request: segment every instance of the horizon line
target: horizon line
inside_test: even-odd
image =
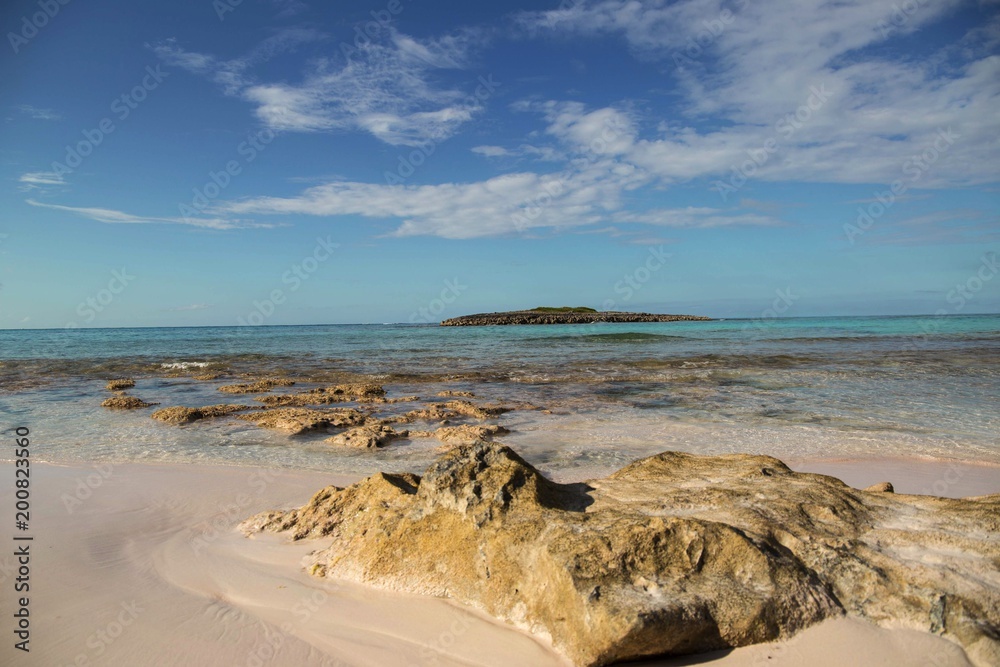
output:
[[[441,322],[355,322],[349,323],[268,324],[253,325],[229,324],[205,325],[147,325],[100,327],[0,327],[0,331],[67,331],[82,330],[89,331],[143,329],[210,329],[225,328],[248,329],[290,327],[357,326],[386,326],[441,327]],[[984,316],[998,316],[1000,312],[971,312],[969,313],[872,315],[843,314],[829,315],[759,317],[714,317],[700,322],[814,319],[849,318],[940,318]],[[676,322],[640,322],[608,323],[596,322],[593,324],[692,324],[691,320]],[[493,325],[500,326],[575,326],[560,324],[544,325],[533,324],[529,325]]]

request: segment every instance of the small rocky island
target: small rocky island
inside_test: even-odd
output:
[[[441,322],[441,326],[478,326],[511,325],[573,324],[606,323],[655,322],[690,321],[708,321],[713,318],[690,315],[658,314],[612,311],[600,311],[586,307],[540,307],[528,310],[474,314],[448,319]]]

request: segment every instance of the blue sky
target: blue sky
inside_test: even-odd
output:
[[[1000,230],[1000,4],[993,2],[785,2],[779,8],[749,0],[668,2],[623,0],[484,3],[391,0],[326,4],[281,0],[169,2],[5,2],[0,63],[0,327],[141,326],[433,321],[458,314],[552,304],[758,318],[779,301],[784,315],[1000,312],[1000,280],[993,280]]]

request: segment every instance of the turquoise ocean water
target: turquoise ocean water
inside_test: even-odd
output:
[[[420,470],[433,456],[436,440],[404,440],[377,452],[340,451],[321,441],[326,435],[291,437],[228,418],[178,427],[153,421],[148,410],[124,412],[100,408],[106,379],[128,376],[138,380],[132,394],[159,404],[195,406],[253,400],[219,393],[217,387],[255,375],[282,375],[299,381],[292,391],[338,382],[363,380],[382,382],[391,396],[418,395],[430,401],[443,389],[474,391],[478,400],[527,402],[547,410],[516,410],[498,420],[513,431],[502,439],[553,474],[609,470],[635,458],[667,449],[712,453],[748,450],[793,459],[814,458],[908,456],[1000,462],[1000,315],[935,317],[856,317],[511,327],[442,327],[431,325],[361,325],[0,331],[0,408],[5,430],[27,423],[35,436],[37,458],[56,462],[163,461],[286,466],[364,474],[379,469]],[[384,406],[386,412],[412,409],[420,404]],[[220,373],[215,381],[193,379],[194,374]]]

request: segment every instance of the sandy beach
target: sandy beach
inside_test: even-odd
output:
[[[261,510],[299,506],[325,484],[347,485],[356,479],[309,472],[259,468],[130,464],[75,467],[35,464],[32,469],[31,577],[30,586],[31,652],[26,655],[13,649],[11,640],[0,646],[0,660],[6,664],[37,665],[355,665],[359,666],[462,665],[569,665],[540,640],[447,600],[387,593],[352,584],[317,579],[305,573],[299,561],[312,550],[327,547],[328,539],[289,544],[280,536],[245,537],[235,529],[241,520]],[[884,629],[856,620],[834,619],[805,630],[787,642],[759,645],[720,653],[644,663],[650,665],[968,665],[961,647],[933,635],[906,629]],[[971,465],[950,468],[930,462],[887,461],[885,467],[868,462],[798,462],[795,469],[838,473],[851,483],[890,480],[903,492],[942,480],[949,485],[947,495],[957,497],[998,491],[996,469]],[[9,552],[0,561],[5,589],[9,586],[16,567]],[[4,485],[3,504],[13,503],[11,485]],[[4,464],[4,479],[12,479],[13,466]]]

